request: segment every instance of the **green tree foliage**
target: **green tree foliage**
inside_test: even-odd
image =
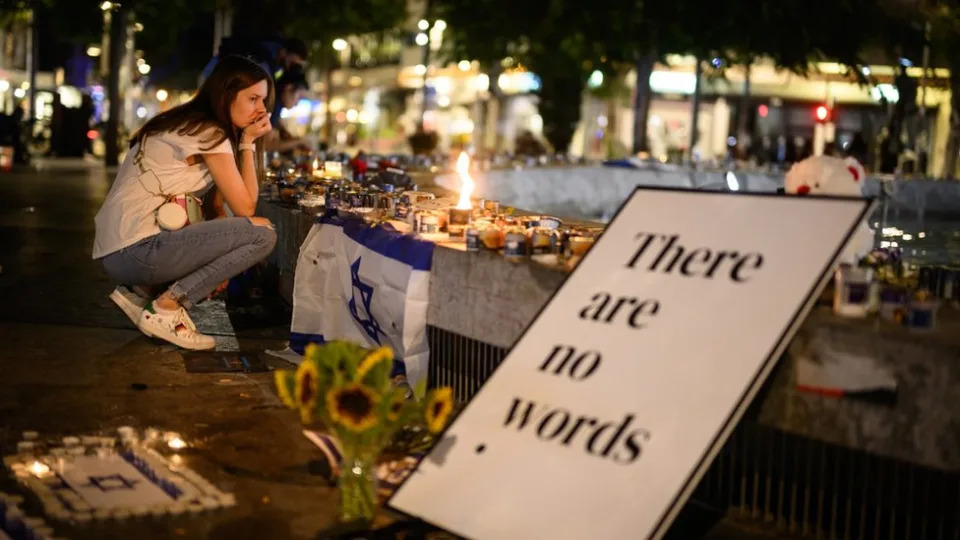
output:
[[[880,7],[879,0],[688,0],[601,0],[590,2],[571,2],[560,0],[435,0],[436,15],[448,21],[455,55],[484,61],[491,66],[510,55],[542,77],[541,109],[547,137],[557,149],[566,149],[579,116],[579,100],[589,73],[596,68],[608,74],[630,68],[645,59],[649,64],[669,54],[692,54],[702,58],[722,57],[730,63],[748,62],[760,56],[771,57],[779,66],[803,73],[811,60],[828,59],[852,65],[860,63],[860,52],[867,43],[889,41],[889,28],[896,25]],[[640,81],[639,92],[649,92],[645,81]]]
[[[405,3],[397,0],[355,0],[347,1],[325,0],[293,0],[282,2],[272,2],[261,0],[233,0],[234,12],[234,35],[271,35],[299,38],[312,45],[311,63],[326,68],[332,60],[331,44],[334,39],[351,35],[378,32],[400,25],[406,17]]]

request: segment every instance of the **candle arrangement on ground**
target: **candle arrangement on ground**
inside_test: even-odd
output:
[[[321,161],[317,156],[312,160],[301,158],[285,162],[273,159],[268,177],[271,182],[265,186],[265,196],[298,206],[301,211],[314,214],[334,210],[360,216],[370,223],[388,224],[402,233],[414,234],[429,241],[463,246],[468,251],[486,250],[500,252],[508,260],[517,261],[530,259],[543,264],[573,268],[602,233],[603,227],[565,226],[562,220],[551,216],[519,215],[511,208],[502,208],[498,201],[471,197],[476,185],[470,173],[471,163],[467,153],[460,153],[456,163],[456,170],[461,182],[459,196],[437,196],[420,190],[404,171],[391,166],[365,171],[361,176],[339,161]]]
[[[20,506],[23,502],[23,497],[7,493],[0,492],[0,538],[15,540],[23,539],[38,540],[51,540],[55,538],[53,528],[42,518],[28,515]]]
[[[78,525],[107,520],[121,521],[135,517],[165,517],[199,513],[235,506],[235,496],[221,491],[184,464],[180,452],[189,446],[177,433],[148,429],[141,434],[130,427],[120,427],[116,436],[69,436],[55,442],[44,441],[36,432],[25,432],[15,454],[3,458],[4,465],[20,483],[36,495],[48,517]]]
[[[451,388],[439,388],[431,391],[421,400],[407,399],[405,390],[392,384],[393,351],[386,346],[372,350],[344,341],[334,341],[321,346],[311,345],[306,348],[302,363],[296,371],[279,370],[275,372],[275,381],[280,397],[286,406],[299,412],[301,422],[306,425],[320,422],[333,438],[328,449],[340,458],[332,460],[340,463],[338,484],[340,522],[372,523],[377,505],[377,465],[383,452],[405,426],[419,423],[432,433],[439,433],[445,426],[454,408]],[[415,394],[423,396],[426,390],[422,386]]]

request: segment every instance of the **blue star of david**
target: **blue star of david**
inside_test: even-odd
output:
[[[371,305],[373,294],[373,287],[365,283],[360,279],[359,272],[362,257],[358,257],[351,267],[352,294],[348,304],[351,315],[369,337],[379,345],[381,345],[380,336],[383,332],[378,322],[371,313]],[[359,290],[363,313],[367,318],[361,317],[357,305],[357,292]]]
[[[99,489],[104,492],[120,490],[130,490],[134,489],[134,485],[141,481],[134,479],[129,479],[119,474],[102,476],[88,476],[89,483],[82,487],[93,487]]]

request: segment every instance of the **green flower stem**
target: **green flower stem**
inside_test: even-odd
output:
[[[344,453],[338,487],[339,491],[339,520],[344,523],[357,522],[363,522],[372,523],[376,512],[377,502],[375,467],[375,461],[376,452],[357,444],[344,445]]]

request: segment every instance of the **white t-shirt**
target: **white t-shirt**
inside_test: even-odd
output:
[[[161,232],[153,212],[166,201],[162,195],[198,194],[205,192],[214,183],[205,162],[201,159],[195,165],[189,165],[186,160],[193,155],[221,153],[234,154],[229,138],[209,150],[202,150],[210,145],[204,142],[208,137],[209,131],[194,137],[178,135],[175,131],[151,135],[146,138],[142,159],[143,169],[155,173],[159,186],[145,175],[146,182],[140,182],[141,171],[136,162],[139,151],[139,142],[130,148],[104,203],[95,218],[96,232],[92,258],[98,259]]]

